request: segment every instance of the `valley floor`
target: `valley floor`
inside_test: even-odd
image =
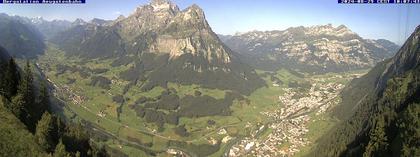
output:
[[[332,127],[338,120],[332,118],[327,112],[332,106],[336,105],[340,101],[339,94],[347,82],[356,77],[360,77],[365,72],[361,71],[351,73],[331,74],[305,77],[311,84],[309,88],[305,90],[298,88],[283,87],[284,93],[278,96],[279,104],[283,104],[278,109],[260,113],[270,118],[272,120],[263,125],[251,135],[238,141],[226,152],[225,156],[304,156],[307,151],[315,145],[315,141]],[[273,86],[277,86],[275,83]]]
[[[265,79],[267,86],[259,89],[246,98],[248,102],[235,100],[229,108],[233,112],[229,115],[217,115],[198,117],[180,117],[177,125],[166,123],[159,127],[156,123],[151,123],[138,116],[134,108],[136,100],[140,97],[160,98],[160,94],[167,89],[156,87],[147,92],[139,91],[140,83],[127,89],[126,88],[130,83],[119,78],[117,75],[131,66],[110,67],[111,61],[83,61],[76,58],[68,58],[59,50],[49,45],[45,55],[40,57],[37,62],[37,66],[51,84],[58,103],[56,110],[65,118],[72,121],[81,121],[95,135],[93,141],[104,144],[114,149],[116,153],[131,156],[166,156],[172,154],[192,156],[302,156],[314,145],[314,141],[338,121],[328,116],[328,109],[339,101],[337,96],[343,87],[353,78],[360,76],[367,71],[357,71],[346,73],[334,73],[322,75],[299,75],[284,69],[274,72],[257,71]],[[182,98],[191,95],[196,91],[218,100],[223,100],[229,91],[203,88],[197,85],[181,85],[169,83],[167,87],[176,91],[176,95]],[[105,89],[91,84],[93,79],[98,77],[102,77],[110,80],[109,87]],[[79,71],[88,68],[92,70],[102,68],[106,69],[96,73],[92,72],[85,76]],[[186,135],[182,136],[176,131],[182,125],[185,129]],[[171,113],[166,110],[156,110],[166,114]],[[116,100],[119,96],[123,98],[122,102]]]

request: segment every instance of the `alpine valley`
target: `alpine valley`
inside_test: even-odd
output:
[[[216,34],[208,23],[203,10],[197,4],[181,9],[170,0],[152,0],[148,3],[140,5],[127,17],[121,16],[114,20],[93,19],[89,21],[78,19],[72,22],[64,20],[45,20],[41,17],[33,18],[0,14],[0,140],[0,156],[81,156],[85,157],[120,156],[188,156],[192,157],[249,156],[317,156],[324,157],[347,156],[420,156],[419,142],[420,88],[420,25],[402,47],[385,39],[364,39],[344,25],[334,26],[330,24],[306,27],[293,27],[285,30],[257,31],[227,35]]]

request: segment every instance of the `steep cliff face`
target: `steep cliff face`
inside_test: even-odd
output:
[[[379,79],[377,87],[378,90],[382,90],[384,87],[388,79],[394,76],[398,76],[403,74],[410,70],[412,70],[419,66],[420,62],[420,31],[420,27],[417,27],[416,31],[412,34],[397,54],[386,64],[386,68],[382,74],[381,73],[381,78]]]
[[[230,63],[230,55],[229,53],[211,29],[206,20],[203,10],[196,5],[189,7],[182,11],[174,4],[168,1],[156,0],[147,5],[141,6],[136,9],[135,13],[124,19],[120,19],[114,26],[118,27],[121,35],[125,42],[132,42],[131,49],[139,48],[137,40],[146,34],[150,34],[150,42],[142,51],[154,53],[165,53],[169,54],[171,58],[176,58],[184,54],[189,53],[195,56],[203,56],[210,62],[215,61],[217,62]]]
[[[133,14],[127,17],[121,17],[105,25],[99,25],[88,22],[89,23],[78,24],[58,36],[52,41],[59,45],[62,50],[66,51],[67,55],[76,56],[87,59],[118,59],[130,57],[130,62],[136,65],[126,73],[133,73],[139,75],[134,77],[130,76],[130,82],[140,78],[147,78],[149,83],[144,89],[149,89],[157,85],[165,86],[166,82],[175,82],[185,84],[200,84],[207,87],[216,88],[237,90],[242,92],[248,94],[255,89],[262,86],[263,82],[256,74],[254,70],[240,60],[237,55],[224,45],[212,30],[207,21],[203,10],[198,5],[193,5],[183,10],[171,2],[166,0],[153,0],[148,4],[138,7]],[[114,66],[120,66],[117,62]]]
[[[322,26],[302,27],[296,27],[287,29],[283,31],[268,31],[264,32],[258,31],[249,32],[228,37],[223,37],[224,41],[229,47],[245,56],[252,56],[247,60],[258,68],[267,69],[275,69],[279,67],[287,67],[305,71],[316,72],[344,71],[348,70],[373,67],[377,63],[392,56],[397,50],[398,46],[386,40],[367,40],[362,38],[345,26],[341,25],[337,27],[330,25],[320,25]],[[258,58],[256,60],[251,58]]]

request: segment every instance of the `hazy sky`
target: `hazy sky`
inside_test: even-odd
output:
[[[368,4],[337,4],[337,0],[229,0],[173,0],[182,10],[195,3],[204,9],[207,19],[215,32],[221,34],[233,34],[237,32],[242,32],[254,30],[281,30],[291,27],[301,26],[322,25],[330,23],[336,26],[344,24],[363,37],[373,39],[377,39],[381,38],[390,40],[400,44],[405,40],[420,22],[420,4],[380,4],[376,5]],[[95,17],[106,19],[114,19],[121,14],[126,16],[132,13],[137,6],[148,3],[149,0],[86,0],[87,4],[73,5],[13,5],[7,4],[0,5],[0,12],[15,15],[34,17],[42,16],[46,19],[63,19],[72,20],[79,18],[89,20]]]

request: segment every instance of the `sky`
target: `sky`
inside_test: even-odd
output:
[[[205,12],[206,18],[214,31],[219,34],[231,34],[256,30],[264,31],[269,30],[283,30],[290,27],[332,24],[334,27],[343,24],[364,38],[373,39],[387,39],[401,45],[420,23],[420,4],[338,4],[336,0],[230,0],[171,0],[183,9],[193,4],[199,5]],[[88,21],[94,18],[99,18],[111,20],[116,18],[120,15],[129,16],[138,6],[147,4],[150,0],[86,0],[86,4],[23,4],[0,4],[0,13],[30,17],[42,17],[48,20],[57,19],[74,20],[78,17]]]

